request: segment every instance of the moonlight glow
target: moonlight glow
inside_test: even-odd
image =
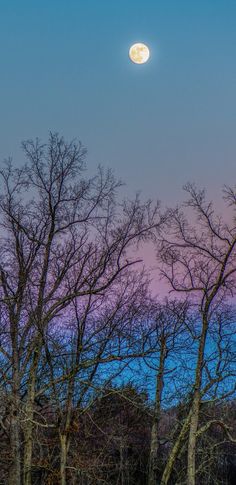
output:
[[[131,61],[137,64],[142,64],[147,62],[150,56],[150,52],[148,47],[145,44],[141,43],[136,43],[130,47],[129,54]]]

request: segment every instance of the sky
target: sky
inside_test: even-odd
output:
[[[236,121],[236,0],[145,0],[20,0],[0,0],[0,160],[10,155],[20,164],[23,158],[20,148],[21,140],[38,137],[46,141],[49,131],[57,131],[68,139],[76,137],[88,148],[87,165],[91,171],[99,164],[113,168],[117,177],[125,181],[127,194],[131,195],[140,190],[145,198],[159,198],[164,204],[171,205],[182,199],[182,185],[190,180],[207,188],[211,198],[218,197],[222,185],[235,183]],[[148,44],[152,55],[148,63],[140,66],[130,62],[128,52],[130,45],[139,41]]]

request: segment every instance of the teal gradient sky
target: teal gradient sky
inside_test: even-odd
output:
[[[69,138],[77,137],[88,147],[88,166],[93,168],[99,163],[114,168],[116,175],[127,183],[127,192],[131,194],[140,189],[145,197],[157,197],[171,205],[182,198],[181,187],[186,181],[193,181],[209,189],[211,196],[217,193],[222,185],[236,182],[236,95],[236,0],[142,0],[20,0],[1,0],[0,5],[0,134],[0,159],[12,154],[17,161],[21,159],[19,146],[22,139],[34,137],[46,138],[49,130],[57,131]],[[151,60],[144,66],[133,65],[128,58],[128,48],[136,41],[147,42],[151,51]]]

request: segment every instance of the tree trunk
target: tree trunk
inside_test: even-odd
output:
[[[205,315],[203,316],[202,331],[199,344],[197,365],[196,367],[194,387],[194,393],[190,411],[183,425],[179,435],[173,447],[166,464],[161,481],[161,485],[168,485],[176,459],[179,453],[182,442],[189,429],[188,446],[187,469],[187,485],[195,485],[195,477],[196,473],[195,469],[197,433],[199,417],[201,394],[202,371],[204,359],[204,354],[206,338],[208,328],[207,311],[205,311]]]
[[[202,330],[199,346],[197,364],[195,378],[195,387],[192,405],[192,410],[189,431],[188,449],[188,453],[187,480],[187,485],[195,485],[196,454],[197,434],[198,425],[200,408],[201,396],[202,371],[203,367],[206,338],[208,327],[207,311],[203,317]]]
[[[125,485],[125,481],[124,466],[124,445],[121,438],[120,447],[120,481],[121,485]]]
[[[190,485],[195,485],[195,477],[196,473],[195,472],[196,464],[195,466],[196,446],[196,435],[198,427],[199,414],[200,404],[200,395],[196,395],[194,399],[193,405],[192,408],[192,413],[189,430],[188,453],[188,461],[187,484]]]
[[[66,485],[66,470],[67,460],[70,443],[70,431],[71,421],[72,407],[72,403],[74,388],[74,378],[73,375],[71,379],[68,383],[67,401],[65,409],[62,410],[62,418],[64,422],[59,430],[59,434],[61,447],[60,456],[60,485]]]
[[[13,374],[12,393],[10,407],[10,442],[12,459],[12,463],[9,470],[9,485],[21,485],[21,448],[20,425],[20,398],[19,387],[20,389],[19,380],[19,362],[17,340],[17,335],[16,330],[14,324],[11,332],[13,351],[12,360],[13,358]]]
[[[24,478],[23,485],[31,485],[32,481],[31,480],[32,460],[33,442],[33,435],[32,437],[33,429],[33,424],[32,422],[33,418],[33,414],[34,392],[35,394],[34,385],[34,379],[29,386],[28,393],[27,402],[25,410],[26,416],[26,422],[24,428],[24,470],[23,474]]]
[[[148,485],[156,485],[158,477],[158,455],[160,443],[159,442],[159,426],[161,410],[161,405],[162,393],[164,382],[164,368],[166,353],[166,340],[163,334],[161,341],[161,345],[159,363],[159,369],[157,375],[156,387],[155,404],[153,420],[151,435],[151,439],[149,461],[149,468]]]
[[[158,438],[158,424],[156,420],[152,423],[151,438],[150,452],[149,461],[149,470],[148,485],[156,485],[157,481],[157,473],[158,465],[157,461],[158,457],[157,458],[159,445]]]
[[[27,396],[27,400],[25,408],[25,414],[26,420],[24,428],[24,466],[23,475],[24,479],[23,484],[26,485],[31,485],[32,483],[31,475],[32,469],[33,438],[33,425],[34,411],[35,389],[36,375],[41,345],[41,340],[34,352],[31,368],[29,374]]]
[[[60,443],[61,447],[60,454],[60,485],[66,485],[66,472],[67,456],[69,448],[69,442],[67,434],[60,434]]]
[[[191,410],[185,421],[170,453],[164,470],[160,484],[161,485],[168,485],[173,469],[176,460],[180,450],[183,440],[184,439],[186,435],[188,430],[191,417]]]
[[[9,485],[21,485],[21,456],[20,429],[18,409],[17,410],[14,402],[12,406],[13,407],[10,426],[10,438],[12,458],[12,463],[10,467],[9,474]]]

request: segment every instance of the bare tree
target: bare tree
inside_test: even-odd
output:
[[[8,364],[7,380],[11,389],[9,420],[12,460],[9,483],[17,485],[21,484],[21,443],[20,436],[22,415],[24,423],[24,485],[31,485],[31,472],[34,414],[35,389],[40,359],[53,322],[65,318],[78,298],[89,298],[93,295],[103,295],[115,282],[119,275],[127,273],[139,259],[130,257],[132,248],[139,243],[149,239],[160,224],[159,206],[153,207],[150,202],[142,204],[137,196],[134,201],[117,203],[116,193],[120,186],[109,170],[106,174],[100,167],[96,176],[88,179],[83,178],[85,151],[80,144],[66,142],[56,134],[51,134],[47,144],[41,144],[39,140],[22,143],[28,162],[21,168],[14,168],[10,160],[1,171],[3,187],[3,195],[0,202],[1,224],[1,248],[0,261],[1,283],[1,301],[7,334],[5,347],[2,352]]]
[[[50,345],[45,341],[45,357],[49,372],[49,380],[44,389],[41,385],[40,394],[50,390],[52,400],[57,417],[57,430],[60,442],[60,464],[61,483],[66,483],[67,459],[70,447],[72,426],[75,408],[77,421],[92,406],[93,402],[104,389],[127,368],[128,363],[131,359],[143,357],[144,351],[144,343],[141,332],[137,328],[142,317],[142,306],[146,293],[146,285],[142,280],[141,274],[131,274],[125,275],[120,275],[115,284],[102,295],[91,295],[85,299],[75,299],[74,304],[74,312],[71,317],[69,341],[63,343],[64,326],[55,328],[56,338]]]
[[[190,295],[197,308],[199,317],[195,325],[196,332],[194,337],[197,344],[197,353],[193,386],[189,411],[170,453],[162,478],[162,485],[168,484],[176,458],[182,445],[184,439],[188,434],[187,473],[187,485],[196,485],[196,450],[201,402],[204,394],[205,383],[203,379],[203,373],[206,368],[206,344],[210,325],[214,318],[214,314],[221,304],[235,294],[236,252],[236,232],[234,222],[230,226],[215,215],[212,204],[207,202],[204,191],[198,191],[194,186],[189,184],[184,188],[190,197],[182,207],[170,212],[170,217],[162,236],[159,247],[162,264],[162,275],[169,283],[172,291],[177,294]],[[233,191],[227,190],[226,199],[229,205],[235,202]],[[214,379],[209,378],[209,386],[213,385]],[[218,381],[223,378],[220,373],[216,376]]]
[[[161,428],[161,420],[163,412],[163,392],[164,386],[171,378],[172,382],[174,378],[174,371],[179,372],[179,367],[174,356],[179,356],[180,360],[183,347],[187,350],[188,341],[189,339],[186,333],[185,323],[187,319],[188,306],[188,302],[183,302],[172,300],[167,300],[162,304],[156,304],[152,310],[153,314],[149,338],[150,342],[150,349],[153,349],[151,355],[144,358],[146,364],[156,376],[156,384],[152,428],[150,448],[148,484],[155,485],[160,478],[161,471],[163,467],[161,456],[161,444],[162,440],[167,441],[167,436],[162,437]],[[168,389],[172,394],[176,394],[176,389]],[[170,365],[168,365],[169,359],[172,359]]]

